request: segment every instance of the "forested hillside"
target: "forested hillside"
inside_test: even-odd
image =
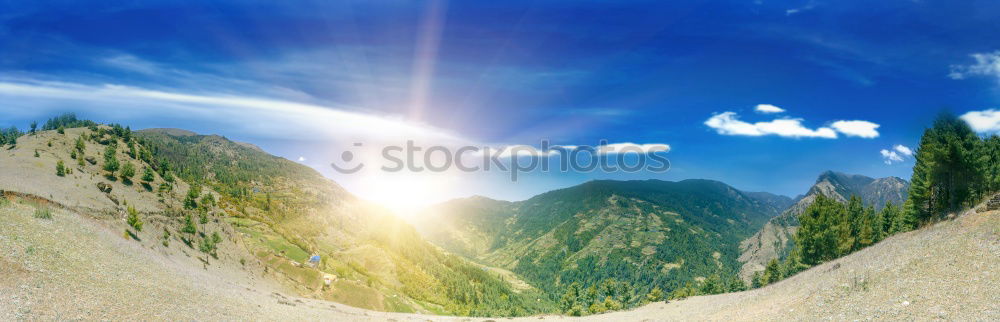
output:
[[[665,298],[673,292],[677,296],[738,290],[744,287],[736,277],[739,241],[751,234],[792,202],[789,198],[762,193],[744,193],[720,182],[705,180],[687,180],[679,182],[649,180],[645,181],[593,181],[578,186],[545,193],[522,202],[508,203],[478,198],[453,201],[433,208],[417,221],[426,223],[417,226],[428,238],[457,253],[466,254],[485,263],[510,269],[559,300],[563,311],[572,314],[588,314],[630,307]],[[488,240],[470,247],[468,241]]]
[[[779,216],[772,219],[751,237],[741,242],[741,254],[739,259],[742,264],[740,276],[748,282],[753,274],[764,270],[766,265],[773,259],[782,259],[788,256],[794,246],[794,235],[799,226],[799,216],[821,195],[845,203],[854,196],[858,196],[863,205],[873,207],[876,212],[890,204],[901,206],[906,197],[910,184],[905,180],[893,177],[875,179],[866,176],[846,174],[832,171],[825,171],[819,175],[814,185],[790,207]]]
[[[893,234],[909,231],[926,226],[954,215],[958,211],[969,208],[1000,191],[1000,138],[996,135],[981,138],[973,132],[966,123],[950,114],[942,114],[935,121],[932,127],[925,130],[915,155],[916,163],[913,169],[912,184],[902,208],[888,201],[880,211],[872,206],[865,207],[860,196],[852,195],[847,202],[820,193],[798,218],[801,226],[794,234],[795,245],[790,254],[782,260],[771,259],[763,273],[753,276],[754,286],[766,285],[795,274],[804,269],[833,260],[867,247]]]
[[[357,306],[394,311],[411,312],[415,311],[476,316],[523,315],[551,310],[550,302],[529,290],[516,290],[496,274],[483,270],[459,257],[442,253],[426,242],[408,225],[379,207],[362,202],[310,168],[265,153],[254,147],[234,142],[218,136],[195,135],[174,130],[150,130],[137,133],[143,147],[149,150],[160,172],[174,173],[185,180],[209,186],[223,194],[218,203],[226,210],[230,221],[256,245],[257,255],[274,269],[310,294],[326,273],[334,275],[337,281],[328,291],[319,292],[319,296]],[[300,267],[312,253],[323,259],[314,271]]]
[[[35,122],[27,133],[14,128],[0,132],[0,144],[4,151],[2,191],[49,202],[127,223],[123,235],[167,253],[179,252],[199,259],[205,266],[221,260],[245,268],[263,266],[263,274],[303,295],[375,310],[477,316],[513,316],[555,311],[554,303],[534,289],[512,284],[499,272],[487,270],[460,257],[443,253],[427,242],[409,225],[381,208],[359,200],[311,168],[266,153],[254,146],[213,135],[201,135],[178,129],[156,129],[136,131],[118,124],[102,125],[67,114],[50,119],[39,128]],[[49,217],[50,209],[39,206],[40,217]],[[321,260],[314,264],[308,260],[316,254]]]

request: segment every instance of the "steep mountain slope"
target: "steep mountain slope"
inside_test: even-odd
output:
[[[65,209],[53,208],[51,220],[35,218],[32,203],[0,201],[0,256],[0,320],[121,319],[216,320],[270,320],[403,321],[492,321],[487,319],[376,312],[288,294],[254,274],[246,274],[239,265],[210,265],[206,268],[186,263],[188,258],[178,251],[169,257],[164,250],[122,238],[99,219]],[[894,235],[880,243],[763,288],[737,293],[694,297],[678,301],[652,303],[637,309],[578,318],[550,316],[516,318],[511,321],[567,320],[576,321],[718,320],[731,321],[845,320],[928,320],[933,319],[994,321],[1000,319],[1000,311],[995,304],[1000,302],[1000,229],[1000,211],[981,209],[967,212],[957,218],[915,231]]]
[[[819,176],[816,182],[805,195],[796,200],[795,204],[786,210],[779,216],[772,219],[751,237],[740,243],[741,253],[739,260],[742,264],[740,276],[748,281],[754,272],[762,271],[767,262],[774,258],[784,257],[792,248],[792,238],[798,225],[798,217],[815,199],[819,193],[835,199],[840,202],[845,202],[853,195],[859,196],[866,205],[881,209],[888,202],[901,205],[906,198],[909,186],[908,182],[900,178],[892,177],[875,179],[859,175],[852,175],[830,171],[826,171]]]
[[[628,297],[635,301],[655,286],[671,290],[692,281],[716,274],[724,277],[736,272],[739,241],[750,235],[791,202],[788,198],[762,193],[744,193],[720,182],[705,180],[688,180],[677,182],[648,180],[644,181],[593,181],[577,186],[545,193],[521,202],[509,203],[477,198],[452,201],[430,209],[416,220],[416,227],[430,240],[451,251],[469,256],[485,263],[512,270],[555,297],[560,296],[567,285],[576,282],[585,287],[611,280],[626,283],[633,294]]]
[[[299,289],[301,293],[362,307],[391,311],[441,313],[478,316],[521,315],[549,310],[550,303],[539,299],[535,291],[516,289],[497,273],[482,269],[456,256],[442,253],[428,243],[410,226],[381,208],[361,201],[311,168],[267,154],[255,147],[230,141],[219,136],[173,135],[174,131],[150,130],[136,134],[151,147],[163,164],[170,164],[178,176],[203,183],[225,193],[220,201],[239,231],[246,235],[257,256]],[[314,269],[300,268],[312,253],[323,258]],[[323,274],[333,275],[338,280],[328,287],[323,284]]]
[[[444,254],[427,242],[410,226],[376,206],[365,203],[311,169],[244,144],[237,143],[218,136],[206,136],[178,130],[156,130],[133,132],[121,126],[95,126],[36,132],[19,138],[15,144],[0,148],[0,192],[45,214],[61,209],[73,215],[85,214],[115,232],[168,258],[195,268],[228,267],[229,274],[245,274],[247,279],[277,281],[279,288],[303,296],[334,301],[374,310],[482,316],[507,316],[549,311],[554,306],[534,290],[517,287],[502,278],[503,273],[483,269],[455,255]],[[132,208],[145,225],[141,230],[125,224]],[[313,253],[323,259],[313,267],[307,260]],[[61,160],[64,169],[57,175],[57,166]]]

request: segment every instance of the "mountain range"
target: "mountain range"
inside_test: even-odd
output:
[[[626,283],[638,294],[646,294],[654,284],[675,288],[714,275],[729,276],[738,271],[739,242],[748,237],[792,204],[792,198],[759,192],[744,192],[718,181],[704,180],[687,180],[676,182],[656,180],[634,181],[614,181],[602,180],[544,193],[524,201],[508,202],[479,197],[454,200],[429,208],[410,222],[430,241],[453,253],[461,254],[475,261],[513,271],[551,294],[559,294],[571,283],[578,283],[585,287],[611,280]]]
[[[176,129],[152,129],[133,132],[120,126],[93,125],[25,135],[5,151],[0,189],[30,198],[41,199],[72,211],[89,213],[108,227],[119,227],[133,208],[146,222],[145,230],[125,230],[137,244],[179,261],[268,279],[299,295],[373,310],[475,316],[511,316],[555,312],[561,297],[572,286],[606,291],[610,284],[623,307],[639,306],[657,286],[669,292],[711,279],[737,279],[771,258],[779,258],[789,249],[799,213],[820,193],[842,201],[856,194],[873,207],[903,201],[909,183],[899,178],[878,179],[825,171],[806,194],[795,199],[763,192],[745,192],[718,181],[693,179],[674,182],[658,180],[626,181],[597,180],[513,202],[477,197],[458,199],[430,207],[408,223],[378,206],[363,201],[309,167],[267,153],[253,145]],[[108,168],[111,159],[134,168],[141,178]],[[52,170],[68,160],[62,175]]]
[[[759,231],[740,243],[741,253],[738,260],[742,263],[740,277],[748,281],[754,272],[762,271],[769,260],[776,258],[784,258],[794,246],[793,237],[798,226],[798,216],[821,194],[845,204],[851,196],[859,196],[865,205],[875,207],[878,211],[888,203],[902,205],[907,196],[909,185],[908,181],[895,177],[889,177],[876,179],[860,175],[854,175],[831,171],[827,171],[820,174],[815,183],[806,194],[798,197],[792,205],[778,216],[768,221]]]

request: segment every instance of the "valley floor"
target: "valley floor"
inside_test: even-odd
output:
[[[375,312],[333,303],[283,295],[277,286],[233,268],[193,265],[146,248],[109,231],[104,225],[88,217],[60,210],[53,212],[53,219],[35,219],[30,206],[16,204],[0,208],[0,320],[276,320],[399,321],[453,320],[470,321],[478,319]],[[896,235],[877,245],[807,271],[770,286],[746,292],[690,298],[686,300],[652,304],[630,311],[585,317],[580,320],[636,321],[651,320],[852,320],[875,319],[915,320],[1000,320],[1000,212],[970,213],[923,230]],[[556,316],[520,318],[531,321],[569,318]]]

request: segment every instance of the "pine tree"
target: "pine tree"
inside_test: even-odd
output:
[[[137,232],[142,231],[143,223],[140,218],[137,211],[133,206],[129,206],[127,210],[128,214],[127,219],[127,223],[137,231]]]
[[[83,154],[85,149],[85,143],[83,139],[83,135],[79,136],[81,137],[78,137],[75,143],[75,147],[77,151],[81,154]]]
[[[131,181],[131,179],[135,174],[136,171],[134,165],[130,162],[126,161],[122,167],[121,168],[120,174],[122,178],[126,181]]]
[[[768,263],[762,276],[762,284],[765,285],[771,284],[775,282],[780,281],[783,277],[777,258],[772,258]]]
[[[915,155],[916,163],[913,170],[908,200],[909,204],[904,211],[920,224],[926,223],[935,217],[971,204],[982,194],[974,187],[981,187],[984,181],[976,152],[979,139],[967,123],[948,113],[942,113],[934,122],[933,126],[925,131]]]
[[[578,282],[573,282],[567,287],[566,291],[562,297],[560,301],[560,305],[562,312],[569,312],[577,302],[580,295],[580,286]]]
[[[976,160],[979,169],[978,171],[984,175],[984,188],[982,189],[986,194],[991,193],[1000,192],[1000,136],[992,135],[980,143]]]
[[[120,165],[116,157],[116,147],[112,144],[107,147],[104,155],[105,163],[103,167],[104,170],[109,172],[112,177],[115,172],[119,169]]]
[[[662,301],[664,295],[662,290],[661,290],[659,286],[654,286],[654,287],[646,296],[645,301],[650,303]]]
[[[795,235],[796,246],[800,249],[799,255],[803,264],[811,266],[839,257],[839,243],[840,232],[844,225],[842,221],[847,216],[845,206],[833,199],[819,193],[814,201],[799,217],[800,226]]]
[[[142,178],[141,179],[142,181],[147,183],[151,182],[155,179],[155,175],[153,171],[148,167],[144,167],[143,172]]]
[[[30,132],[31,134],[35,134],[37,130],[38,125],[37,121],[32,121],[30,124]]]
[[[875,219],[875,212],[874,207],[869,206],[864,208],[862,217],[859,223],[860,227],[858,233],[857,242],[857,246],[855,250],[859,250],[869,246],[876,242],[876,233],[874,225]]]
[[[57,176],[63,177],[66,173],[66,169],[62,160],[58,160],[56,166],[56,172]]]

